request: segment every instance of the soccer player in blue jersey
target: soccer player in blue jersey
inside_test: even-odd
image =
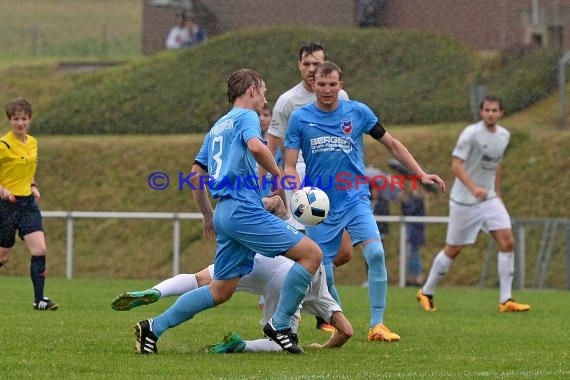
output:
[[[227,80],[227,97],[233,107],[228,113],[217,121],[206,136],[192,168],[193,197],[203,217],[203,231],[205,238],[216,238],[217,245],[216,249],[214,279],[208,286],[196,289],[182,295],[172,306],[159,316],[141,321],[135,327],[137,353],[157,353],[156,341],[166,330],[192,318],[198,313],[223,303],[230,299],[237,287],[240,278],[252,271],[254,255],[258,252],[270,258],[282,254],[296,262],[289,271],[284,281],[280,299],[274,314],[264,327],[263,332],[289,353],[303,353],[293,336],[290,321],[299,306],[322,260],[322,253],[317,244],[276,216],[265,210],[257,181],[256,163],[265,168],[280,185],[282,174],[266,145],[262,141],[258,114],[266,102],[265,95],[266,89],[264,81],[258,73],[250,69],[240,69],[233,72]],[[214,214],[204,180],[213,197],[218,201]]]
[[[294,178],[290,185],[301,186],[295,169],[298,153],[302,150],[306,165],[305,182],[309,179],[312,183],[326,192],[330,200],[330,211],[328,216],[321,224],[306,228],[306,235],[319,244],[324,254],[323,263],[327,272],[328,288],[334,288],[334,279],[332,275],[332,264],[342,238],[343,229],[347,230],[354,245],[359,245],[368,264],[369,294],[371,309],[370,329],[367,336],[369,341],[398,341],[401,337],[383,324],[387,287],[387,274],[383,247],[375,220],[370,207],[370,196],[368,184],[356,182],[357,176],[366,177],[362,136],[368,134],[385,146],[395,158],[407,167],[426,184],[437,183],[441,190],[445,192],[445,184],[439,176],[425,173],[404,145],[385,131],[378,118],[366,105],[357,101],[340,100],[338,94],[343,85],[341,69],[334,63],[326,61],[318,65],[315,75],[315,86],[316,102],[297,109],[290,118],[285,141],[285,174]]]

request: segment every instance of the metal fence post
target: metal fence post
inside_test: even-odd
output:
[[[519,223],[516,227],[515,263],[515,287],[519,289],[525,289],[525,274],[526,268],[525,264],[526,258],[526,236],[525,227],[524,223]]]
[[[177,213],[174,219],[173,232],[173,276],[179,275],[180,271],[180,219]]]
[[[400,244],[399,267],[399,287],[403,289],[406,285],[406,276],[407,270],[406,266],[407,258],[407,243],[406,245],[407,237],[407,228],[406,224],[402,218],[400,224]]]
[[[570,223],[566,223],[565,234],[565,239],[564,243],[565,251],[566,275],[566,288],[570,290]]]
[[[69,212],[66,219],[66,279],[73,279],[73,244],[74,224],[73,217],[71,212]]]

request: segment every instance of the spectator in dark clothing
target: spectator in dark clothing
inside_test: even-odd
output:
[[[425,244],[425,227],[423,223],[407,223],[406,227],[407,235],[407,271],[406,286],[422,286],[424,281],[423,271],[420,252],[421,247]],[[426,212],[425,209],[424,194],[421,186],[411,192],[401,203],[402,216],[424,216]]]

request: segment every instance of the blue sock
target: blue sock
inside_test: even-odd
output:
[[[214,301],[212,295],[208,286],[204,286],[188,292],[180,296],[174,304],[165,311],[165,312],[153,319],[152,328],[152,332],[158,337],[167,330],[193,318],[197,314],[214,306]]]
[[[291,327],[291,318],[298,308],[306,293],[312,280],[313,275],[305,269],[302,265],[295,263],[291,268],[286,276],[282,286],[281,294],[277,308],[271,320],[274,327],[278,330],[286,329]]]
[[[46,264],[46,256],[31,256],[30,272],[31,280],[33,285],[34,293],[34,302],[37,303],[43,299],[44,295],[45,276]]]
[[[327,285],[329,292],[334,300],[340,305],[340,300],[334,281],[334,266],[333,262],[331,262],[323,265],[325,268]]]
[[[363,251],[368,267],[368,284],[371,313],[370,327],[372,327],[379,323],[383,323],[383,319],[386,301],[387,287],[387,273],[385,263],[385,259],[383,247],[380,241],[375,241],[368,244],[364,247]]]

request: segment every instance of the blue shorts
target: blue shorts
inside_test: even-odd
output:
[[[279,218],[264,209],[261,200],[255,204],[240,201],[229,198],[222,198],[216,207],[214,215],[214,225],[217,237],[217,245],[214,265],[214,279],[225,280],[243,276],[252,271],[255,252],[268,257],[273,257],[283,254],[298,243],[304,235]]]
[[[357,201],[345,210],[338,212],[331,211],[326,219],[321,223],[315,226],[306,226],[306,235],[317,243],[323,252],[323,264],[328,264],[333,261],[338,251],[342,239],[343,229],[347,230],[354,245],[367,240],[380,240],[380,234],[374,217],[370,208],[370,201],[362,199]]]
[[[16,231],[21,239],[28,234],[38,231],[43,231],[41,212],[39,207],[33,196],[28,196],[24,197],[16,197],[17,203],[12,203],[6,200],[0,200],[0,247],[7,248],[14,247]]]

